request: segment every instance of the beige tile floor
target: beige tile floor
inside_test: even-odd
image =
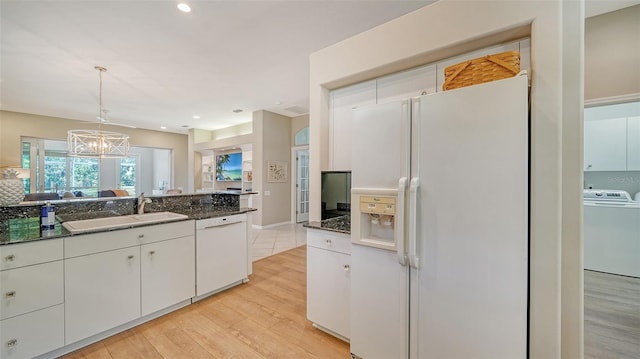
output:
[[[293,223],[265,229],[250,228],[250,234],[252,241],[252,251],[253,261],[255,261],[271,255],[301,246],[306,244],[306,228],[302,226],[302,223]]]

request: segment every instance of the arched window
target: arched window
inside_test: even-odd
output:
[[[309,127],[305,127],[299,131],[295,134],[294,142],[295,146],[308,145],[309,143]]]

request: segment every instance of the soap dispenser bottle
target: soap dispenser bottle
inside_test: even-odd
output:
[[[46,204],[41,207],[40,223],[41,231],[43,235],[49,235],[54,233],[55,229],[55,208],[50,202],[46,202]]]

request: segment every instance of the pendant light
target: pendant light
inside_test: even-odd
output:
[[[102,117],[104,112],[102,106],[102,75],[107,69],[100,66],[95,66],[95,69],[99,71],[99,108],[98,117],[100,120],[98,130],[91,130],[77,129],[68,131],[67,143],[68,151],[67,155],[71,157],[115,158],[122,158],[128,156],[129,146],[128,140],[129,136],[121,133],[105,131],[102,130]]]

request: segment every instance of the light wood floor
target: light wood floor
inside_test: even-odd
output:
[[[584,276],[585,297],[584,301],[585,329],[585,359],[625,359],[640,358],[640,279],[586,270]]]
[[[134,359],[165,358],[169,359],[192,358],[350,358],[349,345],[312,327],[306,316],[306,246],[303,246],[262,259],[253,263],[253,273],[249,282],[213,296],[189,306],[64,356],[64,358],[119,358]]]

